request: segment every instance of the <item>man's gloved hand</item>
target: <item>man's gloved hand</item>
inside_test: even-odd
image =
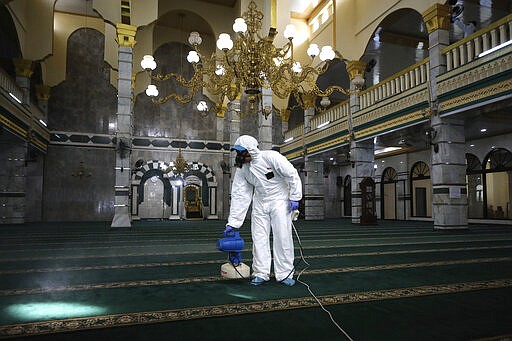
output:
[[[223,235],[227,237],[234,236],[235,232],[235,229],[232,227],[228,225],[226,225],[226,227],[223,233]]]
[[[299,202],[297,201],[290,200],[289,204],[290,212],[295,211],[293,210],[298,210],[299,206]]]

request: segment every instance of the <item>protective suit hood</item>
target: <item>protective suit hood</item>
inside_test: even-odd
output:
[[[254,137],[247,135],[242,135],[236,140],[235,145],[235,150],[237,146],[240,146],[244,148],[248,151],[252,158],[255,158],[259,156],[260,152],[258,148],[258,142]]]

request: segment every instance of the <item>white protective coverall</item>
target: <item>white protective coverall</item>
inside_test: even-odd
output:
[[[253,277],[259,277],[265,280],[269,280],[272,256],[270,250],[269,232],[273,233],[274,278],[278,281],[293,277],[294,248],[289,207],[289,200],[298,201],[302,198],[302,184],[297,171],[289,161],[277,151],[270,150],[264,151],[259,150],[257,141],[253,136],[243,135],[234,143],[247,149],[252,159],[249,163],[244,163],[242,167],[236,169],[232,185],[230,212],[227,225],[237,229],[242,225],[252,200],[251,230],[253,245]]]

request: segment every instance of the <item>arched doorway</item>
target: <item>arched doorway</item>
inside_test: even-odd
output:
[[[432,213],[432,202],[430,172],[428,165],[420,160],[414,164],[411,170],[411,184],[410,182],[412,198],[411,205],[412,203],[411,211],[413,217],[431,217]]]
[[[393,220],[397,219],[397,202],[396,185],[398,180],[398,176],[396,171],[393,167],[389,167],[384,170],[382,175],[381,186],[381,215],[382,219],[389,219]]]
[[[504,148],[495,148],[484,159],[483,179],[485,214],[485,218],[496,219],[512,219],[512,214],[510,204],[512,200],[510,187],[512,183],[512,153]]]
[[[468,198],[468,217],[473,219],[478,218],[483,218],[484,216],[483,184],[482,165],[478,157],[472,154],[466,153],[466,162],[467,166],[466,171],[466,178]]]
[[[202,182],[197,176],[191,175],[185,178],[184,194],[183,195],[184,199],[185,219],[203,219],[203,202],[201,192],[202,194]]]
[[[351,177],[352,176],[348,175],[345,177],[344,186],[344,194],[343,198],[344,208],[344,216],[347,217],[351,217],[352,215],[352,195],[351,197],[352,190],[351,181]]]
[[[139,217],[142,219],[163,219],[164,217],[165,206],[164,205],[164,185],[162,181],[156,174],[144,182],[143,199],[139,206]]]

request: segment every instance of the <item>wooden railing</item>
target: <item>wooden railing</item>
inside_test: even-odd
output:
[[[446,57],[447,67],[447,71],[451,70],[468,63],[478,58],[481,53],[488,51],[500,45],[512,40],[512,14],[480,30],[456,43],[449,46],[443,49],[442,52]]]

